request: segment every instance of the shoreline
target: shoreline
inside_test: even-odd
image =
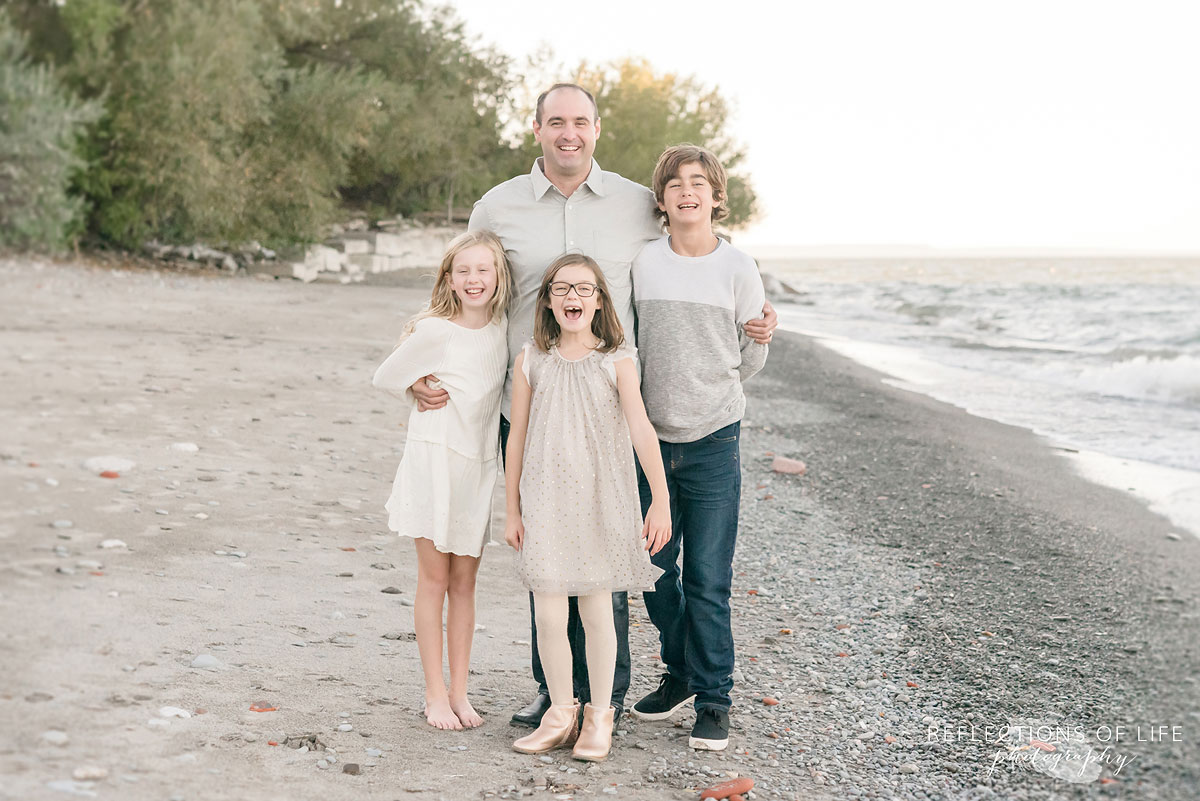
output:
[[[1116,790],[1130,798],[1190,799],[1200,776],[1195,746],[1200,719],[1196,667],[1200,541],[1168,539],[1169,524],[1130,497],[1080,478],[1035,435],[883,383],[882,376],[798,335],[779,336],[764,371],[746,384],[750,405],[743,427],[743,496],[733,604],[738,663],[730,750],[716,755],[686,748],[691,712],[676,726],[625,720],[609,761],[588,768],[555,751],[548,762],[511,752],[509,716],[529,699],[527,608],[505,547],[488,545],[480,572],[471,686],[485,726],[462,733],[433,733],[420,718],[421,680],[409,605],[416,577],[411,548],[387,531],[383,509],[404,436],[388,397],[369,389],[370,374],[425,291],[366,285],[324,286],[1,262],[4,353],[0,406],[13,425],[0,442],[0,479],[11,489],[0,502],[1,667],[11,680],[0,696],[0,768],[13,799],[69,797],[49,782],[73,782],[105,799],[409,796],[415,799],[601,797],[677,800],[737,773],[755,778],[758,798],[1095,798]],[[1120,742],[1133,763],[1076,785],[1017,765],[994,769],[995,744],[961,739],[957,726],[1004,724],[1019,720],[1058,721],[1065,725],[1182,726],[1184,742]],[[632,702],[657,683],[656,638],[637,596],[631,597]],[[115,480],[81,469],[83,458],[118,455],[138,463]],[[334,761],[287,747],[284,737],[311,733],[337,752]],[[803,477],[770,472],[774,453],[807,462]],[[103,767],[104,779],[72,779],[73,771]],[[189,711],[187,719],[162,716],[165,706]]]
[[[965,371],[931,361],[914,348],[856,340],[810,330],[791,329],[803,335],[821,342],[824,346],[866,368],[883,374],[882,382],[900,389],[912,391],[962,410],[970,415],[1026,430],[1042,439],[1046,448],[1054,449],[1075,472],[1084,478],[1114,490],[1132,492],[1152,513],[1164,516],[1185,533],[1200,539],[1200,471],[1188,470],[1082,448],[1072,444],[1055,444],[1061,441],[1058,435],[1010,422],[963,405],[931,388],[945,378]]]

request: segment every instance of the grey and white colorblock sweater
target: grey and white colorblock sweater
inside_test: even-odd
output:
[[[742,418],[746,403],[741,383],[764,366],[769,348],[746,337],[741,327],[746,321],[761,317],[765,298],[762,281],[754,260],[722,239],[715,250],[702,257],[684,257],[672,251],[667,235],[644,246],[632,263],[639,357],[643,368],[642,392],[648,415],[662,441],[679,443],[695,441]]]

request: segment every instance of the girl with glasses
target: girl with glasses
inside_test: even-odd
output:
[[[574,744],[573,757],[589,761],[602,761],[610,750],[614,707],[585,704],[582,729],[577,730],[578,703],[572,692],[572,654],[567,632],[568,598],[575,595],[585,634],[590,696],[593,702],[611,697],[616,651],[612,592],[651,589],[661,572],[648,558],[670,540],[671,524],[665,474],[657,439],[642,403],[634,348],[624,344],[624,334],[597,262],[581,254],[565,254],[548,267],[537,298],[534,337],[517,357],[513,369],[512,416],[506,458],[507,514],[506,541],[517,550],[516,564],[520,579],[533,594],[539,652],[552,702],[538,728],[512,745],[516,751],[535,754]],[[635,449],[655,496],[643,521],[639,506],[634,456]]]

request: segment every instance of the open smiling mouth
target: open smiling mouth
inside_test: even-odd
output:
[[[680,204],[676,207],[681,210],[690,210],[698,208],[698,204],[694,203],[683,203],[685,204]]]
[[[563,305],[563,314],[566,319],[572,321],[577,320],[581,318],[583,310],[581,304],[569,303]]]

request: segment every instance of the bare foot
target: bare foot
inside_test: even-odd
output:
[[[465,696],[461,699],[452,699],[449,703],[450,707],[453,711],[464,728],[472,728],[480,726],[484,723],[483,719],[474,709]]]
[[[426,701],[425,713],[428,724],[436,728],[444,730],[463,730],[463,725],[459,718],[452,709],[448,701],[444,700]]]

